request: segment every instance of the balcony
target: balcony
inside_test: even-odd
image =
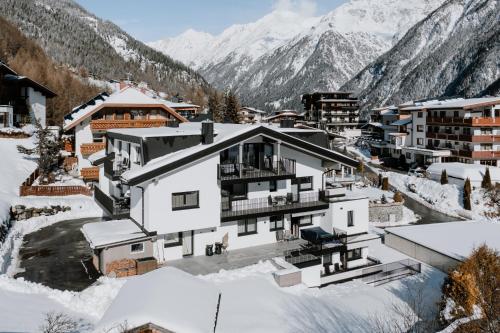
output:
[[[260,169],[252,167],[245,163],[222,164],[218,165],[218,179],[225,183],[252,182],[283,179],[294,178],[296,173],[296,161],[291,159],[281,158],[277,161],[274,161],[263,168]]]
[[[486,134],[484,135],[475,135],[471,136],[471,142],[475,142],[492,143],[500,143],[500,135],[496,135]]]
[[[119,199],[113,197],[106,194],[97,186],[94,189],[94,198],[99,205],[110,215],[115,218],[119,218],[128,217],[130,209],[129,199],[125,198]]]
[[[480,126],[500,126],[500,118],[482,117],[467,118],[445,117],[427,117],[426,121],[428,125],[429,124],[440,124],[453,125]]]
[[[475,159],[499,159],[500,157],[500,151],[487,150],[481,151],[463,150],[459,150],[458,153],[459,156],[472,158]]]
[[[129,160],[120,156],[116,156],[116,159],[114,153],[111,153],[104,161],[104,172],[106,176],[112,180],[118,180],[123,173],[129,169]]]
[[[329,204],[322,191],[316,191],[314,192],[302,192],[298,194],[289,193],[285,196],[269,196],[265,198],[260,198],[244,200],[231,201],[226,197],[222,197],[221,216],[221,222],[237,220],[245,218],[251,218],[275,215],[279,214],[304,212],[325,209],[329,208]]]
[[[98,142],[96,143],[85,143],[80,145],[80,151],[83,157],[87,157],[92,154],[104,149],[105,149],[105,143],[103,142]]]
[[[92,131],[105,131],[110,129],[123,128],[146,128],[161,127],[166,126],[169,121],[168,119],[130,119],[126,120],[91,120],[90,126]]]
[[[99,179],[99,168],[97,167],[88,167],[86,168],[82,168],[80,172],[81,175],[84,181],[98,181]]]

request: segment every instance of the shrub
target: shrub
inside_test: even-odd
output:
[[[471,179],[467,178],[464,184],[463,197],[463,203],[464,209],[469,210],[471,210],[471,199],[472,189],[471,185],[470,180]]]
[[[389,190],[389,179],[388,177],[384,177],[382,180],[382,190],[387,191]]]
[[[442,185],[448,184],[448,178],[447,174],[446,169],[443,169],[442,172],[440,181]]]
[[[492,188],[491,176],[490,175],[489,168],[487,167],[482,181],[481,186],[483,189],[488,189]]]
[[[394,194],[393,199],[396,202],[403,202],[404,200],[403,196],[401,192],[398,191]]]

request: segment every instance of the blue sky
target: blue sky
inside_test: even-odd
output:
[[[75,0],[82,6],[99,17],[112,21],[136,38],[143,41],[151,41],[170,36],[175,36],[190,28],[217,34],[232,24],[253,22],[271,11],[278,6],[292,5],[296,10],[307,10],[313,11],[318,15],[325,14],[347,0]]]

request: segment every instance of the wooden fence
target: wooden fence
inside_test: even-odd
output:
[[[19,196],[61,196],[76,195],[80,194],[90,196],[93,194],[91,188],[84,186],[31,186],[39,176],[40,172],[38,168],[21,184],[19,191]]]
[[[92,195],[92,190],[85,186],[31,186],[21,185],[20,188],[20,196],[57,196],[80,195],[78,194],[90,196]]]

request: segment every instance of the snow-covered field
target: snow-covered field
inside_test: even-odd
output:
[[[30,158],[27,158],[17,152],[16,145],[33,146],[33,138],[28,138],[26,139],[0,139],[0,154],[2,161],[0,164],[0,223],[7,220],[9,217],[9,212],[12,202],[18,197],[19,191],[19,187],[23,182],[36,168],[36,161]]]
[[[487,200],[484,197],[484,191],[481,189],[474,189],[472,195],[472,211],[467,211],[463,209],[463,189],[456,185],[452,184],[441,185],[440,183],[426,178],[421,178],[401,174],[393,172],[387,172],[390,184],[395,187],[400,191],[426,205],[430,208],[434,209],[451,216],[464,217],[471,219],[484,221],[499,222],[499,219],[492,219],[485,216],[484,214],[493,210],[493,208],[486,205]],[[407,186],[413,184],[415,188],[415,192],[410,191]]]

